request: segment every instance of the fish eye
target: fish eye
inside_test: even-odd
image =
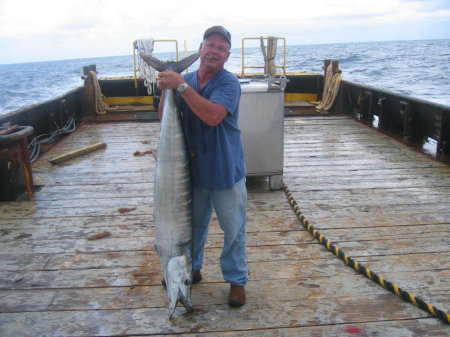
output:
[[[190,286],[191,284],[191,280],[189,279],[185,279],[184,282],[185,287],[186,286]]]

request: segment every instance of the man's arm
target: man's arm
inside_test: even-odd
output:
[[[220,104],[211,101],[198,94],[190,85],[187,90],[181,94],[183,98],[197,117],[210,126],[215,126],[221,123],[223,119],[227,116],[227,110]],[[164,89],[177,89],[179,84],[185,83],[184,78],[178,73],[171,71],[164,71],[159,74],[158,88],[163,90],[159,107],[158,109],[160,118],[162,118],[164,99],[165,96]]]
[[[221,123],[228,113],[226,109],[220,104],[211,101],[203,97],[196,92],[193,88],[189,86],[187,90],[181,94],[183,98],[197,117],[210,126],[215,126]]]

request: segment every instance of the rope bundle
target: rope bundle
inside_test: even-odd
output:
[[[275,77],[276,75],[276,71],[275,58],[277,51],[277,39],[278,38],[269,36],[267,39],[268,40],[267,44],[267,48],[265,47],[264,42],[264,38],[260,36],[260,47],[263,54],[264,59],[265,63],[264,68],[264,74],[270,77]]]
[[[350,257],[331,242],[312,226],[302,213],[288,188],[285,184],[283,188],[290,204],[302,225],[308,230],[308,232],[330,251],[345,262],[347,264],[366,277],[394,293],[398,296],[407,301],[412,303],[419,308],[424,310],[432,314],[446,323],[450,325],[450,315],[397,286],[397,285],[387,280],[380,276]]]
[[[330,64],[326,70],[326,74],[323,95],[322,100],[318,102],[317,107],[316,105],[316,110],[329,110],[333,105],[339,91],[340,83],[341,83],[342,75],[340,71],[333,74],[333,68]]]
[[[106,111],[112,110],[109,105],[102,100],[106,97],[102,94],[101,89],[98,80],[97,75],[95,71],[90,71],[90,73],[94,87],[95,101],[95,105],[96,113],[99,114],[104,114],[108,112]]]
[[[156,81],[156,71],[145,62],[142,62],[140,55],[139,58],[139,65],[140,77],[144,79],[144,84],[147,88],[148,95],[153,95],[153,86]],[[140,51],[142,51],[148,55],[152,55],[154,48],[154,41],[151,37],[150,39],[141,39],[137,40],[136,47]]]

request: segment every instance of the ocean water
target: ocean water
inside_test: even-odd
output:
[[[343,79],[449,106],[450,106],[450,39],[442,40],[405,41],[325,44],[287,46],[286,67],[288,72],[305,72],[322,73],[323,59],[339,60],[340,67],[343,72]],[[83,65],[96,64],[99,77],[133,76],[133,55],[118,56],[42,62],[0,65],[0,114],[2,114],[56,97],[83,84],[81,77]],[[245,46],[245,66],[262,65],[262,54],[259,47]],[[226,65],[227,70],[240,73],[242,53],[241,48],[234,48]],[[279,44],[276,62],[279,66],[283,61],[283,47]],[[174,53],[154,54],[161,59],[174,59]],[[190,69],[196,69],[195,63]]]

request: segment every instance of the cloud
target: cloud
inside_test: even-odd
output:
[[[277,35],[286,37],[288,44],[323,43],[380,40],[434,38],[450,38],[450,5],[445,0],[418,1],[398,0],[359,1],[355,0],[318,0],[307,2],[295,0],[281,0],[267,6],[259,0],[229,0],[220,4],[207,0],[176,1],[120,0],[0,0],[0,63],[69,58],[131,54],[133,41],[139,38],[178,39],[181,43],[186,39],[188,50],[196,49],[201,41],[202,32],[211,25],[222,24],[232,32],[233,46],[240,47],[242,37]],[[166,44],[158,44],[161,52],[170,47]]]

